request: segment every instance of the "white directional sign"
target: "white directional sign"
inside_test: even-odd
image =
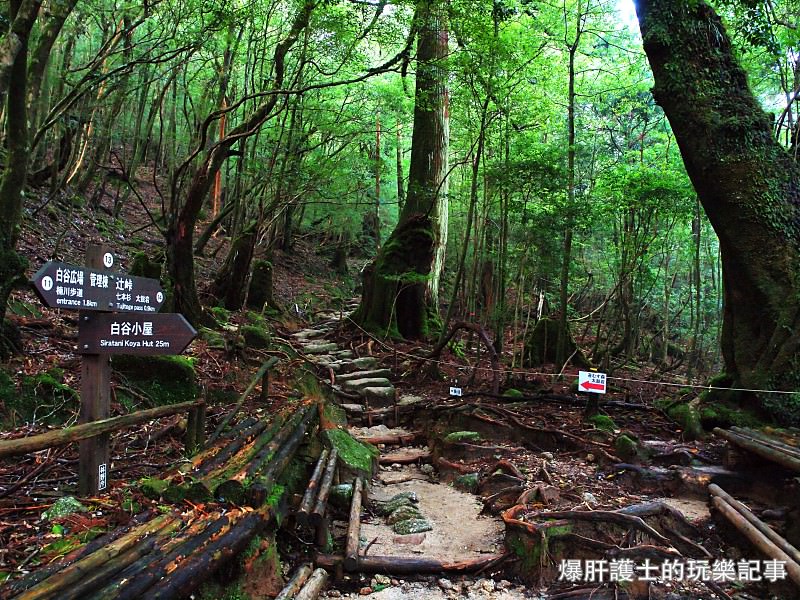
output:
[[[578,387],[579,391],[602,394],[605,394],[607,390],[606,385],[607,375],[604,373],[595,372],[579,371]]]

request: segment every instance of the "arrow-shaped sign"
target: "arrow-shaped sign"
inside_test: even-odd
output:
[[[198,333],[180,313],[148,314],[132,314],[96,313],[81,316],[79,323],[78,352],[82,354],[107,354],[172,355],[181,353]]]
[[[159,280],[87,268],[50,260],[42,266],[32,279],[33,286],[45,304],[53,308],[93,311],[113,311],[131,313],[156,313],[166,299]]]
[[[605,373],[601,373],[594,371],[579,371],[578,384],[579,391],[601,394],[605,394],[606,392],[607,375]]]

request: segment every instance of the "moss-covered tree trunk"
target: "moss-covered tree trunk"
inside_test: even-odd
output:
[[[724,289],[723,356],[730,383],[737,387],[797,390],[800,377],[798,349],[800,342],[800,167],[772,136],[770,118],[764,113],[749,88],[744,71],[737,62],[730,41],[718,16],[706,3],[683,0],[639,0],[637,7],[646,52],[655,75],[654,98],[663,108],[673,128],[687,170],[703,206],[719,238],[722,260]]]
[[[27,37],[30,27],[14,34],[19,44],[15,53],[10,59],[12,63],[8,73],[8,90],[6,108],[5,164],[0,183],[0,355],[4,354],[7,347],[3,333],[8,300],[14,286],[24,274],[25,261],[15,252],[22,212],[23,192],[28,168],[29,150],[27,127],[27,110],[26,101],[28,46]],[[12,0],[9,5],[8,19],[13,23],[24,5],[18,0]],[[12,34],[7,33],[9,40]]]
[[[447,232],[447,151],[449,138],[447,76],[445,62],[448,50],[447,0],[418,0],[415,18],[419,28],[417,43],[417,68],[413,133],[407,195],[397,226],[364,274],[364,289],[361,304],[353,318],[373,331],[394,333],[410,339],[426,338],[433,328],[439,328],[438,303],[439,279],[444,261]]]

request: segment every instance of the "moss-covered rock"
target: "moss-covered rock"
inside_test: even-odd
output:
[[[215,306],[210,308],[211,313],[218,322],[222,324],[226,324],[230,321],[231,312],[223,307]]]
[[[481,442],[482,438],[478,432],[472,431],[457,431],[448,434],[443,440],[446,443],[477,442]]]
[[[479,474],[477,473],[469,473],[460,476],[453,482],[454,486],[470,493],[476,493],[478,488]]]
[[[240,332],[244,339],[246,346],[255,349],[266,349],[270,347],[271,343],[271,337],[269,333],[265,328],[253,325],[246,325],[241,327]]]
[[[392,528],[394,532],[400,535],[406,535],[431,531],[433,528],[430,522],[424,518],[412,518],[395,523]]]
[[[197,397],[198,389],[193,361],[189,358],[181,356],[141,356],[115,355],[112,360],[112,369],[124,377],[130,385],[134,386],[150,399],[154,406],[166,405],[193,400]]]
[[[227,346],[224,336],[219,332],[206,327],[200,327],[198,330],[198,336],[207,342],[209,348],[216,349],[225,350]]]
[[[588,418],[588,422],[594,425],[598,429],[611,433],[612,433],[618,428],[615,422],[611,418],[606,415],[596,414]]]
[[[58,499],[55,502],[51,507],[42,513],[42,519],[46,521],[51,521],[57,519],[79,512],[86,512],[88,509],[75,498],[71,496],[66,496]]]
[[[404,521],[410,519],[422,519],[423,515],[418,508],[412,505],[405,505],[398,508],[387,517],[387,524],[393,525],[401,521]]]
[[[351,436],[347,431],[334,427],[323,432],[329,445],[337,450],[340,463],[356,475],[367,477],[372,477],[376,468],[376,459],[380,451],[373,445],[360,442]]]
[[[503,397],[516,398],[524,398],[524,393],[517,389],[513,388],[509,388],[503,392]]]
[[[694,404],[690,403],[682,403],[672,406],[667,410],[667,414],[682,427],[684,439],[691,440],[698,439],[703,436],[703,430],[700,419],[700,416]]]
[[[614,442],[614,450],[618,457],[624,461],[630,461],[638,458],[640,451],[639,446],[633,438],[625,434],[622,434],[617,437]]]
[[[274,298],[273,287],[273,267],[271,262],[266,260],[255,260],[252,267],[251,278],[246,301],[246,306],[258,310],[263,310],[268,309],[272,311],[281,311],[280,307]]]

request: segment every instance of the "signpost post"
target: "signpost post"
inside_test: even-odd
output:
[[[49,260],[32,278],[32,285],[44,303],[53,308],[79,310],[78,353],[82,355],[81,408],[79,422],[84,423],[109,418],[110,378],[109,354],[163,355],[181,353],[198,334],[182,315],[173,313],[157,314],[165,299],[159,280],[133,276],[109,270],[116,264],[113,253],[104,246],[92,245],[87,248],[85,268]],[[107,489],[110,469],[109,454],[109,434],[103,434],[80,442],[79,490],[82,497]]]

